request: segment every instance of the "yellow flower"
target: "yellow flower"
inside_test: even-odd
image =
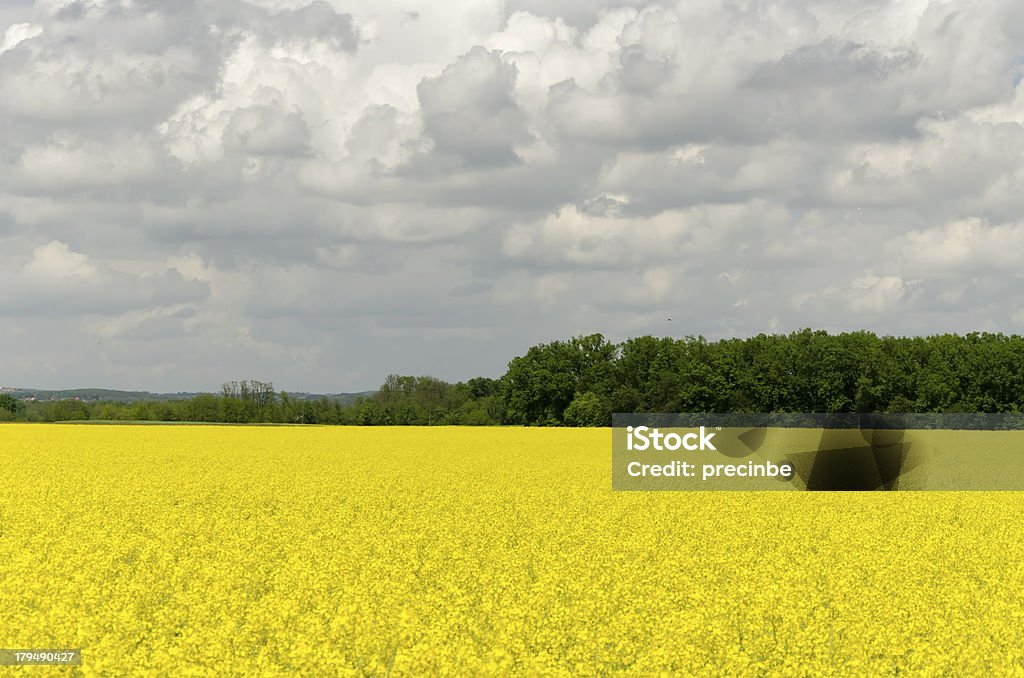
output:
[[[1024,520],[1024,496],[1006,493],[612,493],[608,430],[493,428],[405,428],[8,425],[0,427],[0,648],[82,648],[80,675],[374,675],[781,675],[1024,675]]]

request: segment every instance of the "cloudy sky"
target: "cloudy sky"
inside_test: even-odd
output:
[[[376,388],[390,372],[456,379],[501,375],[508,360],[534,344],[596,331],[616,340],[644,334],[722,337],[813,328],[917,335],[945,331],[1024,332],[1024,5],[1017,0],[691,0],[677,3],[630,0],[447,0],[443,2],[306,0],[3,0],[0,11],[0,385],[208,390],[229,379],[259,378],[289,390],[332,392]]]

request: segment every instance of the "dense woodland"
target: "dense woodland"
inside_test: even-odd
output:
[[[389,376],[376,393],[347,404],[328,399],[298,400],[266,383],[252,380],[225,384],[220,394],[205,394],[184,400],[127,403],[69,400],[25,402],[0,393],[0,419],[36,421],[108,420],[375,425],[491,425],[594,426],[609,425],[614,412],[1024,412],[1024,336],[983,333],[921,337],[879,337],[867,331],[832,335],[822,331],[805,330],[787,335],[759,335],[751,338],[708,341],[701,337],[679,339],[644,336],[615,344],[598,334],[538,345],[510,361],[506,373],[498,379],[481,377],[453,384],[428,376]]]

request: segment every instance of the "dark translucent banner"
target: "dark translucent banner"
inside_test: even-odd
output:
[[[613,490],[716,490],[823,491],[1024,490],[1024,415],[1016,414],[667,414],[613,414]]]

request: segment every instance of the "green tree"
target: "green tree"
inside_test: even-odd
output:
[[[611,422],[611,412],[606,401],[592,391],[588,391],[577,395],[566,409],[564,415],[564,421],[568,426],[581,427],[588,427],[609,426]]]
[[[510,423],[542,425],[559,425],[563,423],[564,412],[578,392],[592,391],[603,398],[609,397],[616,388],[616,361],[619,348],[599,334],[572,338],[567,342],[557,341],[532,347],[525,355],[512,360],[502,380],[502,394]]]
[[[49,421],[76,421],[89,419],[89,407],[83,402],[76,399],[69,399],[52,402],[49,417]]]
[[[20,402],[11,395],[7,393],[2,393],[0,396],[0,409],[7,412],[13,416],[20,410]]]

